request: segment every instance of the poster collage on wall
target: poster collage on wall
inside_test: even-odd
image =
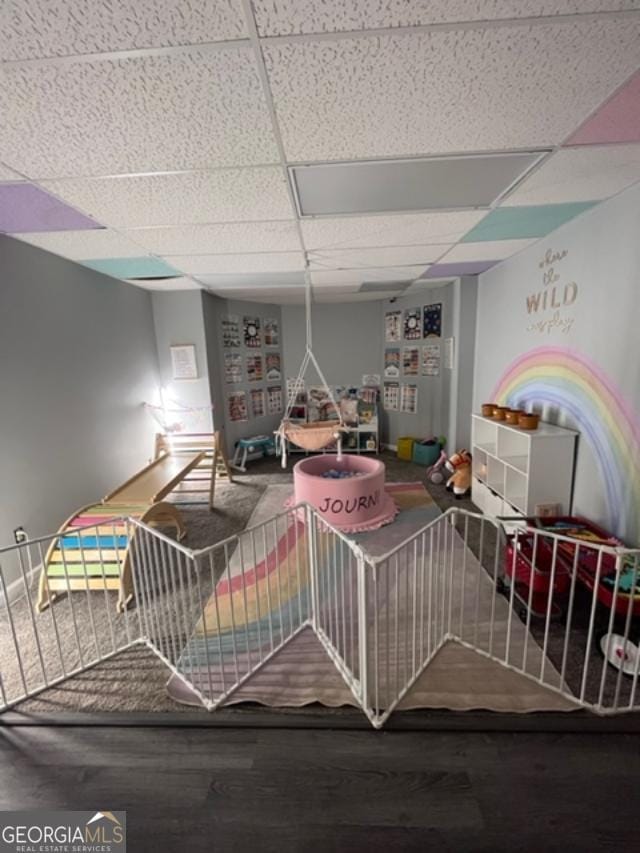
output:
[[[439,341],[442,333],[442,303],[434,303],[421,307],[409,308],[402,311],[396,310],[385,313],[384,324],[385,336],[383,406],[387,411],[398,411],[409,414],[417,414],[418,385],[413,382],[407,384],[389,380],[398,380],[402,377],[439,377],[441,357]],[[399,344],[403,340],[417,343],[413,345],[393,346],[386,346],[390,344]],[[419,346],[417,342],[427,338],[430,342]]]
[[[282,376],[281,356],[279,352],[261,352],[263,346],[267,349],[278,349],[280,336],[279,321],[274,318],[229,315],[222,318],[222,336],[224,379],[226,385],[269,383],[266,387],[253,387],[248,390],[236,387],[227,392],[227,411],[230,422],[247,422],[251,418],[260,418],[266,415],[276,415],[283,411],[283,393],[281,384]],[[242,346],[252,352],[242,352]]]

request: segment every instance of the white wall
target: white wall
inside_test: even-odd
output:
[[[529,408],[540,410],[545,419],[580,430],[574,493],[574,511],[595,519],[633,544],[640,538],[640,336],[638,332],[638,310],[640,287],[640,185],[582,214],[539,242],[480,277],[476,352],[475,407],[490,400],[497,382],[510,365],[522,380],[509,402],[526,402]],[[547,291],[547,309],[528,310],[527,299]],[[556,289],[555,303],[562,303],[566,286],[569,300],[575,289],[576,297],[572,304],[549,307],[554,285]],[[568,253],[561,259],[540,267],[548,250]]]
[[[0,235],[0,545],[11,544],[15,527],[23,526],[32,537],[56,531],[66,517],[83,504],[96,501],[144,465],[152,454],[153,423],[142,404],[157,392],[158,376],[150,297],[148,293],[15,240]]]

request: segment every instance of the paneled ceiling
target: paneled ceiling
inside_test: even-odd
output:
[[[484,271],[554,231],[557,227],[640,180],[640,0],[169,0],[1,0],[0,15],[0,232],[137,286],[161,290],[202,288],[236,298],[288,303],[302,300],[305,265],[318,301],[339,302],[379,299],[454,276]]]

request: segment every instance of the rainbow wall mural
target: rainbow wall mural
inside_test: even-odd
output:
[[[594,482],[594,488],[604,488],[608,513],[608,527],[622,538],[640,530],[640,420],[614,383],[597,365],[575,350],[559,347],[539,347],[525,353],[510,365],[495,386],[491,399],[500,404],[521,407],[533,404],[553,406],[570,417],[580,433],[580,441],[589,445],[594,457],[600,482]]]

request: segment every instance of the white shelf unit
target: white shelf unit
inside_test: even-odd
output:
[[[479,415],[472,415],[472,500],[483,513],[494,516],[534,516],[537,504],[558,504],[562,515],[570,515],[576,439],[578,434],[572,430],[541,422],[537,430],[528,431]]]
[[[377,415],[368,423],[359,423],[357,426],[347,427],[348,433],[343,436],[342,444],[343,452],[355,454],[370,453],[379,453],[379,420]],[[305,450],[296,446],[290,442],[287,442],[287,453],[301,453],[309,455],[310,451]],[[374,447],[367,448],[367,438],[373,436],[375,443]],[[349,440],[351,436],[355,436],[355,447],[349,447]],[[335,453],[335,448],[331,449],[318,451],[320,453]],[[291,418],[292,422],[306,422],[302,419],[295,419]]]

